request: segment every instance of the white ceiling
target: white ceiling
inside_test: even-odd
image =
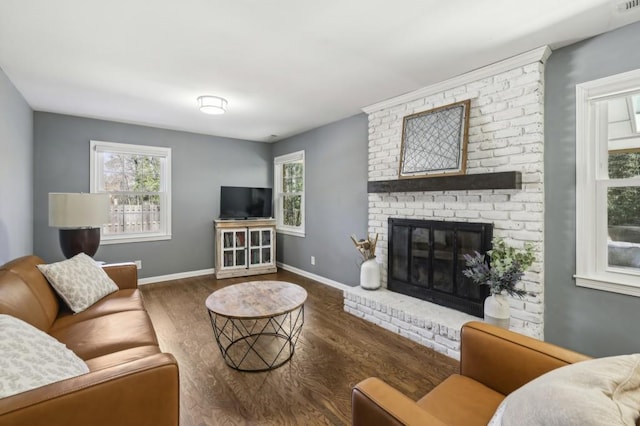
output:
[[[365,106],[406,93],[546,44],[557,47],[640,20],[638,12],[618,13],[616,0],[480,0],[325,0],[321,1],[281,0],[1,0],[0,5],[0,66],[34,110],[76,115],[258,141],[275,141],[356,114]],[[221,96],[229,100],[227,115],[209,116],[197,111],[196,97],[206,94]]]

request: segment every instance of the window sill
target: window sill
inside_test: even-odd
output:
[[[299,237],[304,238],[306,234],[305,233],[304,231],[296,231],[287,229],[277,228],[276,227],[276,232],[280,234],[282,234]]]
[[[160,235],[132,235],[117,237],[108,237],[102,236],[100,243],[102,245],[120,244],[129,243],[133,243],[146,242],[166,240],[171,240],[171,235],[164,234]]]
[[[640,288],[637,284],[637,278],[633,279],[625,279],[625,277],[621,277],[617,279],[604,278],[595,276],[590,277],[574,275],[576,282],[576,286],[622,294],[638,297],[640,297]]]

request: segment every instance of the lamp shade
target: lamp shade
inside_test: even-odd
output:
[[[90,228],[99,227],[108,222],[109,218],[109,194],[103,193],[49,193],[49,227],[73,229],[78,228]]]

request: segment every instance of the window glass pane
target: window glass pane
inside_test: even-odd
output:
[[[159,195],[143,195],[142,198],[142,210],[143,214],[142,219],[143,227],[143,231],[156,232],[160,230],[160,199]]]
[[[160,168],[161,162],[159,157],[128,155],[116,155],[105,153],[104,158],[105,185],[112,189],[106,190],[134,191],[155,192],[160,190],[161,169]]]
[[[160,191],[160,159],[156,157],[138,157],[138,161],[136,173],[136,191],[155,192]]]
[[[122,183],[122,172],[105,172],[103,176],[104,185],[103,190],[108,192],[119,191],[123,191],[124,187]]]
[[[640,187],[620,187],[608,189],[608,262],[609,266],[625,267],[634,268],[640,272]]]
[[[111,194],[110,201],[110,222],[104,229],[104,234],[118,234],[128,232],[156,232],[160,231],[160,195],[141,195],[119,194]]]
[[[287,196],[286,194],[283,198],[283,224],[287,226],[301,226],[301,195],[295,195]]]
[[[303,167],[302,163],[288,163],[283,165],[283,192],[302,192],[303,188]]]
[[[103,162],[103,168],[105,172],[110,172],[121,173],[123,169],[123,156],[120,154],[104,153]]]
[[[136,162],[136,157],[127,155],[128,156],[123,156],[123,160],[122,181],[121,186],[123,191],[134,191],[135,189]]]
[[[640,152],[610,152],[608,157],[608,162],[609,178],[614,179],[631,178],[640,176]]]

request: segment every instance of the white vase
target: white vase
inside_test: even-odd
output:
[[[363,262],[361,266],[360,277],[360,285],[363,289],[372,290],[377,290],[380,286],[380,265],[377,263],[375,258],[367,260]]]
[[[502,328],[509,329],[510,319],[510,307],[507,298],[501,294],[493,294],[485,299],[484,308],[484,316],[485,322],[495,325]]]

